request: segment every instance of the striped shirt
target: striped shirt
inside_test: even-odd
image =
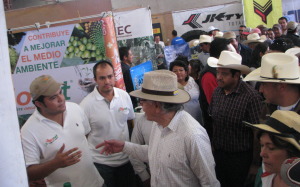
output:
[[[214,92],[212,97],[212,101],[209,108],[209,112],[212,117],[213,121],[213,136],[212,140],[214,149],[223,151],[232,152],[237,152],[248,151],[253,148],[253,133],[251,128],[246,126],[242,124],[242,121],[246,121],[255,124],[259,122],[259,116],[261,112],[262,104],[262,99],[258,92],[249,85],[242,81],[240,81],[236,89],[231,93],[226,95],[223,89],[219,87],[216,88]]]
[[[215,164],[211,149],[210,141],[205,130],[191,115],[184,111],[178,111],[168,126],[164,128],[156,123],[155,122],[151,132],[149,146],[145,145],[139,145],[128,142],[126,142],[123,151],[124,152],[133,156],[143,161],[149,161],[151,176],[151,186],[158,187],[184,187],[182,186],[196,187],[200,186],[205,187],[219,187],[220,185],[215,174]]]

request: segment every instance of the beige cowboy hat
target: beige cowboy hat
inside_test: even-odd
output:
[[[236,34],[232,31],[228,31],[230,32],[226,32],[223,34],[223,38],[230,40],[231,39],[236,39]]]
[[[300,84],[300,69],[298,65],[298,59],[296,56],[288,54],[282,53],[268,53],[262,57],[261,66],[261,67],[253,71],[244,78],[244,81],[249,81],[268,82],[283,83],[296,84]]]
[[[267,131],[265,132],[271,133],[277,136],[281,139],[292,144],[293,145],[299,150],[300,150],[300,115],[293,111],[288,111],[276,110],[265,123],[266,124],[252,124],[244,121],[242,122],[248,126],[256,128],[260,130]]]
[[[258,33],[252,33],[247,36],[247,40],[243,42],[243,44],[254,43],[261,43],[265,41],[263,40],[262,40]]]
[[[141,90],[137,90],[130,92],[131,96],[144,99],[161,102],[168,103],[172,103],[179,104],[188,102],[191,99],[189,94],[185,91],[178,88],[177,78],[176,74],[168,70],[155,70],[157,71],[153,71],[145,73],[143,82]]]
[[[213,57],[209,57],[207,61],[207,62],[210,67],[219,68],[225,68],[238,70],[242,72],[242,74],[247,74],[251,71],[249,67],[241,64],[242,60],[242,58],[238,53],[229,51],[222,51],[220,56],[219,59]]]
[[[204,43],[211,43],[212,41],[212,37],[211,37],[208,35],[200,35],[199,40],[199,44]]]

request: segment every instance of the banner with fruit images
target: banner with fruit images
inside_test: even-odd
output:
[[[25,32],[19,40],[10,44],[11,63],[14,69],[13,79],[14,83],[17,106],[18,115],[24,115],[33,113],[35,107],[32,103],[29,88],[31,82],[37,77],[44,74],[48,74],[58,81],[64,83],[62,90],[67,101],[80,103],[83,98],[94,89],[95,83],[93,77],[92,69],[96,61],[103,59],[111,61],[114,67],[116,80],[116,86],[120,88],[125,88],[120,63],[116,38],[112,16],[105,17],[94,21],[55,27]]]

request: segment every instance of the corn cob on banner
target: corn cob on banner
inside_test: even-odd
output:
[[[115,31],[113,21],[111,14],[108,14],[104,17],[98,18],[93,21],[48,28],[37,30],[28,31],[22,34],[22,38],[10,43],[10,59],[13,70],[13,79],[15,91],[18,115],[25,115],[33,113],[35,107],[32,103],[29,91],[29,87],[32,81],[37,77],[44,74],[50,75],[58,81],[64,83],[62,87],[62,91],[67,101],[71,101],[79,104],[83,98],[94,89],[96,84],[93,75],[93,67],[97,61],[106,59],[112,62],[115,72],[116,82],[116,86],[120,88],[125,88],[121,68]]]
[[[255,28],[259,25],[265,25],[270,28],[274,25],[273,24],[277,23],[279,18],[282,17],[282,4],[281,0],[243,0],[244,7],[244,11],[246,26],[251,28]]]

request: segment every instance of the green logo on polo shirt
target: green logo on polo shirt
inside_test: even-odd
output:
[[[49,146],[48,145],[53,143],[54,141],[58,139],[58,135],[55,135],[54,137],[50,139],[46,139],[45,146]]]

